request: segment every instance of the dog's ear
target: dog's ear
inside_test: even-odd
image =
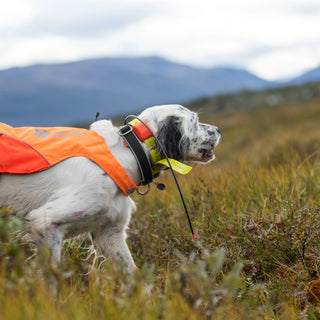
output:
[[[159,127],[157,133],[157,137],[161,144],[165,150],[164,150],[169,158],[175,159],[182,162],[185,158],[190,145],[189,139],[184,131],[183,119],[175,116],[170,116],[164,120],[159,123]]]

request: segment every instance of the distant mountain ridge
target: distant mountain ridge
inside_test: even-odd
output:
[[[108,58],[94,59],[61,64],[43,65],[36,65],[20,68],[13,68],[0,71],[0,121],[14,126],[29,125],[41,126],[64,125],[80,122],[86,122],[94,120],[95,113],[99,111],[102,117],[108,118],[123,114],[136,113],[151,105],[170,103],[182,103],[201,97],[240,91],[245,89],[256,90],[267,88],[275,84],[258,77],[244,70],[232,68],[214,68],[210,69],[198,68],[176,63],[157,57],[147,57],[143,58]]]
[[[319,81],[320,79],[320,66],[303,74],[291,80],[290,83],[298,85],[303,84],[309,82]]]

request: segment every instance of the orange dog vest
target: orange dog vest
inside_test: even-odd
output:
[[[104,139],[95,132],[91,130],[63,127],[51,127],[45,128],[25,127],[13,128],[0,122],[0,173],[13,174],[27,174],[36,172],[47,169],[68,158],[80,156],[88,158],[93,161],[103,169],[127,196],[139,187],[135,184],[131,179],[120,164],[113,155],[105,143]]]

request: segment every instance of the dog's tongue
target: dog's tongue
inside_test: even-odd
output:
[[[200,149],[202,150],[198,150],[202,153],[202,157],[205,158],[209,158],[213,157],[213,150],[211,149]]]
[[[213,155],[213,154],[212,150],[207,150],[204,154],[205,157],[212,157]]]

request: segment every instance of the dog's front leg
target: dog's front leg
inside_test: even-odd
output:
[[[130,252],[126,242],[126,236],[125,229],[117,226],[105,226],[98,231],[94,235],[94,242],[97,249],[100,252],[109,260],[122,263],[125,267],[126,272],[130,274],[136,269],[136,266]]]

